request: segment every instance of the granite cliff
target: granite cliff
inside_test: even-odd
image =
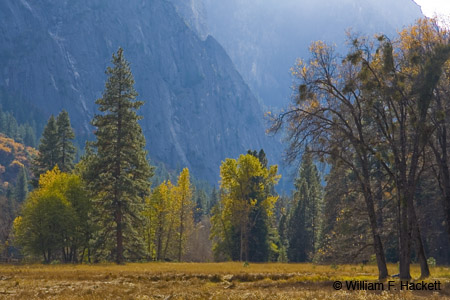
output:
[[[264,148],[272,164],[282,151],[279,142],[266,136],[262,109],[221,45],[211,36],[202,39],[181,16],[172,3],[162,0],[81,0],[77,1],[57,0],[28,1],[24,0],[5,0],[0,3],[0,88],[13,97],[19,97],[39,108],[45,115],[56,114],[63,108],[69,112],[76,134],[84,139],[91,137],[92,128],[89,123],[96,111],[94,101],[101,96],[106,78],[104,71],[109,64],[112,55],[119,47],[123,47],[135,78],[139,98],[146,102],[140,112],[144,117],[141,123],[145,135],[150,156],[153,160],[162,162],[174,169],[188,166],[196,177],[217,183],[220,163],[227,157],[236,157],[250,149]]]
[[[383,33],[391,36],[403,27],[413,23],[418,18],[423,17],[419,6],[411,0],[266,0],[249,0],[245,1],[237,0],[220,1],[214,0],[189,0],[200,2],[190,7],[204,7],[207,16],[206,25],[210,33],[222,44],[240,72],[255,94],[266,106],[285,107],[290,100],[292,79],[289,70],[294,64],[297,58],[308,58],[308,48],[311,42],[318,40],[323,40],[342,49],[345,44],[347,30],[364,35],[372,35],[376,33]]]

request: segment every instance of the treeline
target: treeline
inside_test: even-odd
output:
[[[19,125],[12,113],[8,112],[3,112],[0,106],[0,132],[11,138],[12,138],[16,141],[24,144],[31,147],[36,147],[36,134],[35,130],[36,126],[31,125],[27,123]]]
[[[8,255],[7,251],[10,237],[12,223],[18,212],[20,207],[27,197],[29,186],[28,180],[32,157],[37,154],[34,148],[24,146],[23,144],[18,143],[11,138],[6,137],[4,134],[0,134],[0,258]]]
[[[36,148],[38,144],[38,138],[42,132],[45,123],[45,119],[42,112],[41,112],[31,104],[25,101],[18,96],[12,95],[0,87],[0,133],[2,133],[18,142],[30,147]]]
[[[164,168],[159,168],[159,176],[154,179],[154,167],[150,166],[145,149],[145,140],[138,122],[141,117],[136,114],[143,102],[135,100],[137,94],[133,87],[134,81],[128,63],[123,56],[123,50],[119,49],[112,61],[114,67],[107,69],[108,79],[103,97],[96,101],[101,113],[95,116],[92,123],[96,128],[96,140],[87,143],[84,156],[75,164],[76,149],[73,143],[75,137],[67,111],[62,111],[56,118],[51,116],[45,126],[39,146],[39,152],[33,159],[31,168],[32,174],[31,182],[35,189],[29,193],[25,191],[24,202],[16,212],[20,215],[14,220],[12,241],[27,259],[39,259],[47,263],[55,261],[68,262],[87,262],[114,261],[118,263],[141,260],[212,260],[209,238],[209,221],[207,217],[212,205],[210,198],[216,198],[214,188],[210,191],[193,187],[188,169],[183,169],[173,185],[170,180],[161,181],[160,177],[172,177]],[[158,183],[154,189],[150,189],[151,178]],[[18,253],[6,253],[6,256],[16,256]]]
[[[357,36],[349,36],[349,49],[347,55],[339,56],[332,47],[319,41],[311,45],[311,59],[307,61],[299,60],[292,71],[298,81],[296,98],[289,109],[274,120],[273,131],[284,128],[290,143],[289,158],[294,159],[308,146],[306,152],[331,165],[325,193],[324,215],[328,220],[322,230],[328,231],[324,237],[322,250],[333,258],[347,254],[358,255],[358,251],[370,250],[379,269],[379,279],[388,277],[386,260],[399,261],[399,276],[403,279],[410,279],[410,265],[413,260],[420,264],[422,278],[429,276],[429,252],[439,256],[441,262],[448,262],[450,230],[450,186],[447,127],[449,123],[448,111],[450,78],[450,55],[449,32],[437,25],[435,20],[425,19],[403,30],[393,40],[381,34],[374,39]]]
[[[4,89],[0,88],[0,198],[0,259],[11,255],[10,237],[12,222],[17,215],[20,206],[27,196],[29,188],[28,179],[30,175],[29,169],[32,158],[36,153],[35,148],[37,144],[36,138],[41,132],[42,128],[45,123],[41,115],[34,107],[23,101],[18,97],[14,97],[7,93]]]
[[[298,81],[297,97],[288,110],[273,120],[273,131],[284,130],[290,143],[288,155],[292,162],[302,156],[292,195],[277,195],[275,187],[279,180],[277,166],[270,165],[263,150],[251,150],[235,159],[225,159],[220,168],[220,185],[218,189],[192,182],[188,168],[170,177],[163,167],[156,169],[149,163],[137,112],[144,102],[136,100],[133,77],[121,48],[113,57],[113,66],[107,69],[108,78],[102,98],[96,101],[100,112],[92,121],[96,139],[86,144],[85,155],[74,165],[73,131],[66,111],[48,121],[33,166],[35,189],[26,198],[14,223],[14,241],[25,255],[49,262],[56,260],[68,262],[131,261],[215,261],[229,260],[259,262],[373,263],[378,266],[380,279],[388,277],[386,262],[399,262],[400,278],[410,279],[410,263],[419,262],[423,278],[430,275],[429,265],[450,263],[450,175],[447,135],[450,76],[450,49],[448,32],[439,28],[432,20],[419,20],[415,25],[403,30],[395,40],[379,35],[375,40],[351,35],[348,54],[340,57],[331,46],[318,41],[311,46],[311,59],[307,62],[299,60],[292,72]],[[322,175],[315,164],[319,161],[325,167]]]
[[[147,159],[145,144],[137,112],[143,102],[135,99],[137,94],[133,87],[134,81],[128,63],[123,56],[123,49],[113,55],[113,67],[107,69],[108,78],[103,96],[96,101],[100,112],[92,121],[95,131],[96,140],[87,143],[85,153],[79,162],[75,164],[74,134],[67,112],[63,110],[56,118],[51,116],[46,124],[39,146],[39,152],[32,164],[33,177],[31,181],[35,189],[28,194],[14,223],[13,229],[14,243],[28,259],[40,259],[47,263],[55,261],[67,262],[134,261],[146,260],[169,261],[207,261],[211,260],[272,261],[277,260],[279,239],[274,211],[277,198],[274,187],[280,177],[275,166],[269,166],[264,151],[250,151],[236,159],[227,159],[221,166],[221,189],[194,188],[187,168],[183,169],[173,184],[171,180],[154,180],[158,183],[151,190],[150,185],[155,171]]]

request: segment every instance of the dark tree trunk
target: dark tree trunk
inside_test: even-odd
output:
[[[373,239],[374,243],[374,249],[376,257],[380,280],[387,278],[388,274],[387,266],[386,265],[386,261],[378,226],[377,217],[375,211],[374,201],[370,181],[370,176],[366,157],[365,159],[362,159],[362,170],[364,178],[363,183],[364,190],[363,192],[369,217],[369,221],[371,229]]]
[[[180,230],[178,250],[178,261],[181,262],[182,250],[182,244],[184,225],[183,227],[184,219],[184,213],[183,200],[182,202],[181,208],[180,221]]]
[[[162,239],[163,233],[161,227],[158,228],[157,246],[157,252],[156,257],[157,261],[159,261],[163,258],[161,256],[162,248]]]
[[[400,222],[400,239],[399,237],[400,246],[399,244],[400,256],[399,263],[400,279],[407,280],[411,279],[410,270],[410,258],[411,254],[410,247],[410,232],[408,224],[408,215],[407,211],[408,205],[406,199],[403,197],[404,193],[399,189],[400,194],[399,195]]]
[[[439,125],[440,126],[437,131],[437,147],[431,143],[431,147],[435,155],[436,163],[439,169],[439,173],[437,177],[442,196],[443,206],[446,219],[446,228],[449,241],[450,243],[450,171],[448,163],[447,138],[447,132],[445,123]],[[438,107],[442,110],[442,104]]]
[[[121,207],[119,203],[116,212],[115,220],[116,224],[116,240],[117,244],[116,249],[117,253],[116,254],[116,263],[119,264],[123,264],[124,260],[123,253],[123,230],[122,225],[123,227],[122,220],[122,216]]]
[[[116,157],[115,184],[114,193],[116,209],[115,213],[116,231],[116,243],[117,241],[116,250],[116,264],[123,264],[124,260],[123,253],[123,227],[122,220],[123,216],[122,213],[121,200],[120,194],[119,187],[121,172],[121,153],[122,147],[121,143],[122,135],[122,126],[121,103],[121,98],[118,99],[117,134]],[[119,90],[121,96],[122,92],[122,88],[120,85]]]
[[[369,216],[370,225],[373,239],[374,243],[374,247],[377,263],[379,274],[379,280],[387,278],[388,274],[387,266],[386,265],[386,261],[378,226],[374,206],[372,194],[367,189],[364,198],[366,203],[367,209]]]
[[[429,277],[430,273],[429,269],[421,236],[420,229],[414,207],[412,204],[408,206],[409,217],[411,226],[411,230],[415,245],[421,270],[421,278],[423,279]]]

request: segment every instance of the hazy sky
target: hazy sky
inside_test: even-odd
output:
[[[433,17],[436,15],[444,17],[450,18],[450,0],[414,0],[417,4],[421,6],[422,10],[423,13],[428,17]]]

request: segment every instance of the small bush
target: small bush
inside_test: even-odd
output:
[[[432,257],[429,257],[427,260],[428,265],[431,267],[435,267],[436,265],[436,259]]]

